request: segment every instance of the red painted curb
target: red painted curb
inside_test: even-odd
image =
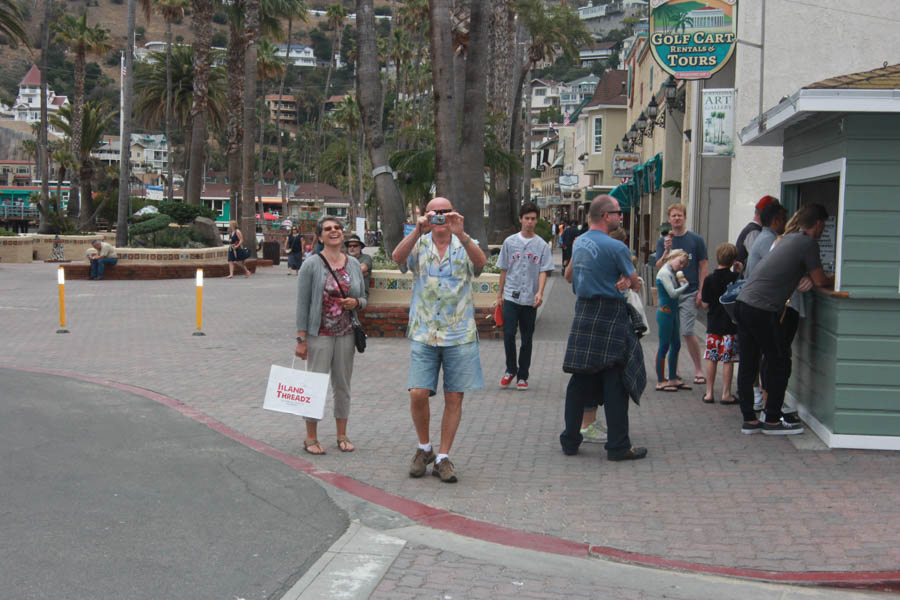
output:
[[[600,546],[592,546],[548,535],[522,531],[473,519],[398,496],[346,476],[322,469],[310,462],[277,449],[240,433],[221,422],[178,400],[150,390],[104,379],[59,371],[0,365],[2,369],[69,378],[109,387],[137,395],[174,409],[182,414],[251,449],[271,457],[291,467],[365,500],[399,513],[421,525],[492,543],[560,555],[579,557],[594,556],[635,565],[776,583],[789,584],[862,588],[890,591],[900,590],[900,571],[820,572],[784,572],[720,566],[676,560]]]

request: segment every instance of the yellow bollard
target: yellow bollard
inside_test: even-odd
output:
[[[203,273],[203,269],[197,269],[196,280],[196,331],[191,335],[196,336],[202,336],[206,335],[202,331],[202,307]]]
[[[70,332],[64,327],[66,326],[65,305],[65,291],[64,293],[65,277],[63,267],[58,267],[58,280],[59,302],[59,317],[60,327],[56,333],[61,334]]]

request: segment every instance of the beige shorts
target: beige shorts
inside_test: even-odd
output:
[[[679,310],[680,330],[681,336],[696,335],[695,329],[696,317],[697,313],[696,300],[697,292],[683,294],[679,301]]]

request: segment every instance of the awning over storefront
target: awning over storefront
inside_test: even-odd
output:
[[[627,183],[619,185],[609,192],[609,195],[617,199],[621,210],[625,211],[629,211],[635,204],[636,189],[633,180]]]
[[[636,187],[637,195],[640,196],[653,193],[661,189],[662,179],[662,154],[658,154],[641,165],[634,167],[633,172],[633,181]]]

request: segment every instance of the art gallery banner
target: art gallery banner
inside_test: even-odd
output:
[[[734,105],[735,95],[733,87],[726,89],[703,89],[702,94],[703,122],[703,141],[702,154],[712,156],[732,156],[734,152],[735,121],[734,114]]]

